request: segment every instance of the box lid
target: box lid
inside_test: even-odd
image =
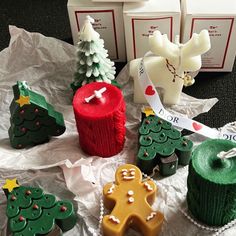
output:
[[[110,3],[106,2],[93,2],[90,0],[68,0],[67,6],[69,7],[70,6],[84,6],[89,7],[87,6],[91,7],[95,6],[96,7],[115,7],[119,6],[122,7],[122,2],[108,2]]]
[[[128,14],[133,13],[156,13],[175,12],[180,12],[180,1],[178,0],[150,0],[146,2],[127,3],[124,3],[123,10],[123,12]]]
[[[190,14],[209,15],[216,15],[220,14],[229,15],[236,15],[236,1],[234,0],[182,0],[182,5],[183,3],[184,9],[186,14]]]
[[[91,0],[94,2],[140,2],[147,1],[149,0]]]

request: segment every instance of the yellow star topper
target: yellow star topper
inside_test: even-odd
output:
[[[17,181],[16,177],[15,179],[10,180],[12,179],[6,179],[5,185],[1,188],[8,190],[8,192],[12,192],[14,188],[16,188],[20,186],[17,182]]]
[[[146,117],[150,116],[151,115],[155,115],[155,114],[152,108],[150,107],[145,107],[142,112],[146,115]]]
[[[14,101],[20,105],[20,107],[21,107],[25,105],[31,104],[30,103],[30,98],[31,97],[27,96],[20,95],[19,99]]]

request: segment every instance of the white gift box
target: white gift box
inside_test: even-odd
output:
[[[94,29],[98,32],[105,43],[105,47],[108,51],[110,59],[117,62],[122,62],[126,61],[125,42],[124,34],[123,13],[122,11],[123,7],[123,3],[96,3],[89,0],[68,0],[68,4],[67,4],[73,40],[74,44],[77,44],[78,40],[78,34],[84,22],[86,16],[89,15],[96,21],[93,24]]]
[[[127,59],[129,61],[136,58],[143,57],[146,52],[149,51],[148,36],[158,29],[162,34],[167,34],[168,38],[172,41],[175,39],[175,35],[180,34],[180,19],[181,17],[180,4],[179,0],[151,0],[141,3],[124,3],[123,11],[124,15],[125,32]]]
[[[142,2],[147,1],[149,0],[91,0],[94,2]]]
[[[234,0],[182,0],[181,5],[183,14],[182,29],[182,42],[186,42],[191,37],[194,32],[199,33],[203,29],[207,29],[209,32],[211,40],[211,48],[206,54],[202,55],[202,66],[201,71],[232,71],[233,66],[235,57],[236,49],[236,29],[235,25],[236,9],[236,1]]]

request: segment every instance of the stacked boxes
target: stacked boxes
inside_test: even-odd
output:
[[[87,0],[68,0],[68,9],[70,20],[74,44],[78,42],[78,33],[84,20],[86,15],[89,15],[95,19],[94,28],[101,36],[105,42],[105,48],[108,49],[110,59],[116,62],[123,62],[142,57],[149,49],[148,40],[148,36],[153,33],[157,29],[168,36],[171,41],[175,40],[175,36],[181,34],[181,42],[184,43],[189,40],[194,32],[198,33],[203,29],[207,29],[211,37],[212,49],[202,57],[203,66],[201,71],[232,71],[236,52],[236,27],[234,26],[236,14],[236,0],[181,0]]]
[[[123,9],[124,14],[125,34],[126,41],[127,61],[144,56],[144,55],[149,49],[148,39],[149,35],[153,33],[153,31],[158,30],[164,34],[166,34],[171,41],[174,40],[175,36],[180,34],[180,22],[181,16],[180,5],[179,0],[150,0],[145,3],[125,3]]]
[[[203,29],[207,29],[209,32],[211,40],[211,50],[202,56],[203,65],[201,71],[232,71],[235,56],[236,52],[236,29],[235,25],[236,11],[236,0],[213,0],[182,0],[182,11],[183,15],[182,26],[182,41],[185,42],[189,40],[194,32],[199,33]]]
[[[70,21],[72,33],[74,44],[78,43],[78,34],[84,22],[86,16],[90,15],[95,21],[93,25],[94,29],[99,33],[101,37],[105,42],[105,47],[108,51],[110,59],[117,62],[122,61],[126,61],[125,44],[124,32],[123,15],[123,7],[122,3],[96,3],[89,0],[68,0],[68,10]]]
[[[149,0],[91,0],[94,2],[140,2],[147,1]]]

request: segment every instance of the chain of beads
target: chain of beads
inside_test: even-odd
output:
[[[234,220],[233,220],[228,223],[219,229],[213,236],[218,236],[223,232],[228,229],[232,227],[236,224],[236,219]]]
[[[99,219],[98,232],[97,236],[102,236],[102,229],[101,229],[103,217],[104,215],[104,206],[103,199],[101,196],[100,203],[100,214]]]
[[[170,73],[174,75],[173,82],[175,82],[175,78],[178,78],[184,80],[184,77],[181,76],[176,73],[176,71],[175,67],[171,64],[170,64],[168,60],[166,58],[166,63],[167,69],[168,69]],[[185,76],[185,71],[184,74]]]
[[[221,227],[210,227],[200,224],[193,219],[187,212],[179,207],[178,206],[178,210],[192,223],[199,228],[200,228],[204,230],[215,232],[213,236],[219,236],[221,233],[230,228],[236,224],[236,219],[231,221],[225,225]],[[157,166],[153,169],[153,173],[149,176],[146,174],[142,172],[143,177],[146,179],[152,180],[158,187],[162,188],[164,192],[168,195],[168,191],[167,190],[163,185],[156,181],[152,178],[156,173],[158,170],[158,166]],[[175,199],[171,198],[172,201]]]

